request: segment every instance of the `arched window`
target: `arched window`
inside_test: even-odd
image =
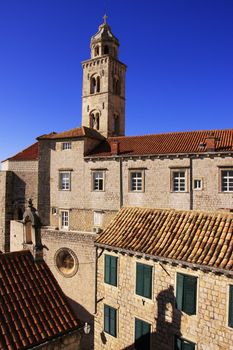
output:
[[[117,95],[120,95],[120,82],[118,78],[116,77],[114,77],[113,80],[113,93]]]
[[[108,45],[105,45],[104,48],[104,54],[109,54],[109,49]]]
[[[100,92],[100,77],[98,76],[96,80],[97,80],[97,85],[96,92]]]
[[[97,113],[95,119],[95,129],[98,130],[99,130],[99,113]]]
[[[96,46],[94,51],[94,55],[97,56],[99,55],[99,46]]]
[[[92,77],[90,81],[90,93],[93,94],[95,93],[96,87],[96,81],[95,77]]]
[[[94,122],[95,118],[93,112],[90,117],[90,128],[94,128]]]
[[[96,113],[92,113],[90,116],[90,128],[92,128],[96,130],[99,130],[100,124],[100,115],[97,111]]]

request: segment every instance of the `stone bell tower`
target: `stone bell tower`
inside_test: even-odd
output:
[[[100,25],[98,31],[91,39],[91,59],[82,62],[83,72],[82,108],[82,125],[95,129],[105,137],[114,136],[120,136],[125,134],[125,79],[126,65],[120,62],[118,58],[119,41],[112,33],[110,28],[106,21],[107,16],[105,14],[104,19],[104,23]]]

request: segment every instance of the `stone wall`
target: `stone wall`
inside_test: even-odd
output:
[[[39,347],[35,347],[35,349],[48,350],[79,350],[83,349],[81,345],[81,336],[82,338],[81,332],[83,331],[75,331],[57,338],[47,342],[43,345],[44,344],[37,346]]]
[[[175,334],[197,344],[195,350],[232,350],[233,329],[228,327],[228,311],[229,285],[233,283],[233,279],[224,276],[183,267],[155,262],[126,255],[111,253],[98,249],[98,256],[99,254],[97,273],[97,312],[95,316],[95,349],[106,349],[110,350],[133,349],[134,339],[134,327],[135,317],[144,321],[151,325],[151,349],[168,350],[173,349],[174,339]],[[177,272],[198,277],[197,288],[197,314],[190,316],[176,309],[175,305],[176,285],[176,276]],[[136,295],[135,291],[136,271],[136,262],[148,264],[153,267],[152,294],[152,300]],[[104,283],[104,257],[105,253],[118,256],[118,286],[116,287]],[[104,332],[104,304],[111,306],[117,310],[117,336],[116,338]]]

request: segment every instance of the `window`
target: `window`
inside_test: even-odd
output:
[[[109,334],[115,337],[116,337],[116,309],[113,308],[107,305],[104,305],[104,331]]]
[[[94,226],[102,226],[102,219],[103,213],[99,211],[95,211],[94,214]]]
[[[118,258],[114,256],[109,255],[105,255],[105,259],[104,278],[104,282],[111,285],[116,286],[117,286],[117,262]]]
[[[62,144],[62,150],[68,150],[72,148],[71,146],[71,142],[65,142],[63,143]]]
[[[222,192],[233,192],[233,170],[222,170],[221,173],[221,188]]]
[[[118,135],[119,133],[120,126],[119,119],[119,115],[115,114],[114,115],[114,135]]]
[[[135,192],[143,192],[144,188],[143,187],[143,171],[138,170],[132,171],[130,171],[130,191]]]
[[[233,285],[230,285],[229,288],[229,306],[228,321],[228,326],[233,328]]]
[[[201,190],[202,188],[202,180],[198,179],[194,179],[194,185],[193,186],[194,190]]]
[[[104,171],[93,171],[93,191],[103,191],[104,189]]]
[[[58,250],[55,255],[55,265],[60,273],[64,276],[67,277],[71,277],[75,275],[78,269],[78,260],[74,252],[71,250],[67,248],[62,248]]]
[[[67,191],[65,190],[70,190],[70,172],[66,171],[62,171],[62,173],[60,170],[59,175],[59,189],[62,190]]]
[[[195,350],[195,344],[191,342],[181,338],[177,337],[175,339],[175,350]]]
[[[172,190],[175,192],[185,192],[186,190],[186,176],[185,171],[173,171],[172,174]]]
[[[137,263],[136,266],[136,294],[147,298],[151,299],[152,295],[152,266],[147,265],[139,263]]]
[[[183,311],[184,312],[189,315],[193,315],[196,314],[196,305],[197,283],[197,278],[193,276],[177,273],[176,297],[177,307],[178,309]]]
[[[68,229],[69,225],[69,212],[67,211],[61,211],[61,228],[64,229]]]
[[[142,350],[140,349],[146,350],[150,350],[150,332],[151,332],[150,328],[151,328],[150,324],[141,320],[136,318],[135,321],[135,341],[134,348],[137,350]]]

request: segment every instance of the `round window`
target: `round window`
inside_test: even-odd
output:
[[[55,255],[55,262],[56,266],[60,273],[66,277],[71,277],[76,274],[76,273],[78,269],[78,260],[74,252],[71,250],[67,248],[62,248],[58,250]]]

